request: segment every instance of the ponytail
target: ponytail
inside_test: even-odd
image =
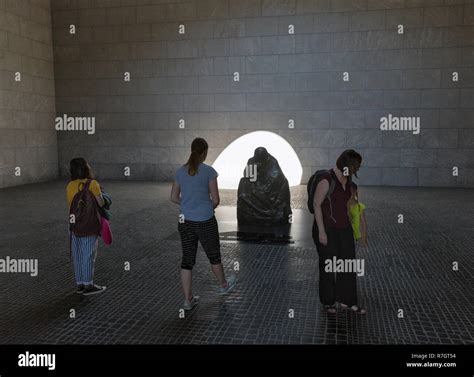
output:
[[[204,139],[200,138],[196,138],[192,143],[191,148],[191,153],[189,158],[185,166],[188,166],[188,174],[192,176],[196,175],[198,171],[199,164],[203,162],[206,156],[208,148],[208,143]]]

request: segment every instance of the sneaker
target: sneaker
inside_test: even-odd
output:
[[[362,308],[357,305],[352,305],[350,308],[349,305],[348,305],[341,303],[340,302],[340,306],[344,309],[346,310],[350,310],[355,313],[360,315],[364,315],[367,313],[366,309]]]
[[[85,287],[83,284],[79,284],[81,285],[77,285],[77,289],[76,292],[77,294],[81,294],[84,293]]]
[[[193,297],[191,301],[185,300],[183,306],[184,310],[190,310],[194,308],[199,302],[200,297],[198,296],[193,296]]]
[[[337,312],[336,305],[334,304],[330,305],[324,305],[324,308],[328,314],[336,314]]]
[[[237,283],[237,279],[235,275],[231,275],[227,280],[227,285],[228,286],[219,288],[219,295],[224,295],[230,293],[235,287]]]
[[[106,290],[106,286],[90,285],[84,288],[83,295],[86,296],[93,295],[102,293]]]

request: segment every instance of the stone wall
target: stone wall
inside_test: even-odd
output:
[[[210,145],[209,160],[211,164],[227,145],[241,135],[257,130],[273,131],[286,139],[298,154],[304,168],[303,183],[317,167],[333,166],[339,153],[348,147],[360,151],[364,158],[359,182],[372,185],[435,186],[474,186],[474,2],[449,0],[145,0],[52,0],[57,115],[96,117],[96,134],[66,131],[58,133],[61,174],[66,174],[69,158],[81,155],[87,158],[101,178],[124,178],[124,167],[132,169],[130,179],[170,180],[177,166],[187,160],[190,142],[197,136],[205,137]],[[421,132],[380,131],[380,118],[389,114],[398,117],[420,117]],[[76,25],[76,34],[70,34],[70,24]],[[185,129],[179,129],[179,119],[185,120]],[[124,80],[124,72],[130,72],[130,82]],[[296,123],[292,130],[288,126],[290,118]],[[459,176],[453,176],[453,167],[459,168]],[[240,81],[234,81],[234,72],[239,72]],[[459,81],[453,81],[453,72],[458,73]],[[344,81],[344,72],[349,73],[349,81]],[[400,24],[404,26],[403,34],[398,34]]]
[[[58,174],[58,156],[56,132],[54,128],[55,106],[54,75],[50,0],[0,0],[0,187],[5,187],[54,179]]]

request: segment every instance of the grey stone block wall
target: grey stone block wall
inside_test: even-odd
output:
[[[197,136],[205,137],[210,144],[209,159],[210,164],[237,137],[256,130],[273,131],[286,139],[296,151],[303,166],[303,184],[315,169],[332,166],[339,153],[348,147],[359,150],[364,158],[359,182],[370,185],[439,186],[472,186],[474,137],[474,1],[364,0],[52,0],[57,115],[96,116],[96,135],[88,135],[83,132],[58,132],[60,173],[66,175],[69,158],[81,155],[89,159],[99,176],[105,178],[170,180],[175,168],[186,161],[191,140]],[[407,132],[380,130],[380,118],[389,114],[399,117],[421,117],[420,135]],[[48,72],[48,65],[26,65],[36,73]],[[29,49],[20,38],[15,44],[16,54]],[[5,134],[9,144],[18,141],[15,134]],[[29,103],[33,108],[42,104],[33,97]],[[70,24],[76,25],[76,35],[69,34]],[[288,129],[289,118],[295,120],[295,129]],[[124,82],[124,72],[130,72],[131,82]],[[123,177],[126,166],[131,169],[131,177]],[[398,25],[404,25],[404,35],[397,34]],[[0,49],[6,37],[0,31]],[[343,81],[343,72],[349,72],[349,81]],[[26,22],[22,30],[31,30],[31,23]],[[234,81],[234,72],[240,73],[240,81]],[[453,72],[459,73],[459,81],[453,81]],[[454,177],[452,167],[458,167],[459,175]],[[185,129],[178,128],[181,119],[185,121]],[[44,38],[42,29],[36,33],[38,38]],[[185,33],[179,34],[179,26],[184,25]],[[9,106],[17,106],[13,98]]]
[[[58,174],[58,152],[56,132],[54,128],[55,106],[55,96],[51,12],[49,0],[0,0],[0,188],[54,179]]]

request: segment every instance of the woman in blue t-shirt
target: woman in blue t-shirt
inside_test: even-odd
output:
[[[236,286],[236,279],[233,275],[226,280],[221,260],[219,234],[217,221],[213,213],[220,201],[217,180],[218,173],[210,166],[203,163],[207,157],[208,145],[204,139],[196,137],[191,146],[191,154],[187,163],[177,170],[171,193],[171,201],[180,205],[181,212],[178,224],[178,228],[181,239],[183,255],[181,266],[181,279],[185,297],[184,304],[184,310],[189,310],[199,303],[199,296],[194,296],[192,292],[192,269],[195,264],[198,245],[199,240],[210,262],[212,270],[220,284],[219,294],[227,294]]]

